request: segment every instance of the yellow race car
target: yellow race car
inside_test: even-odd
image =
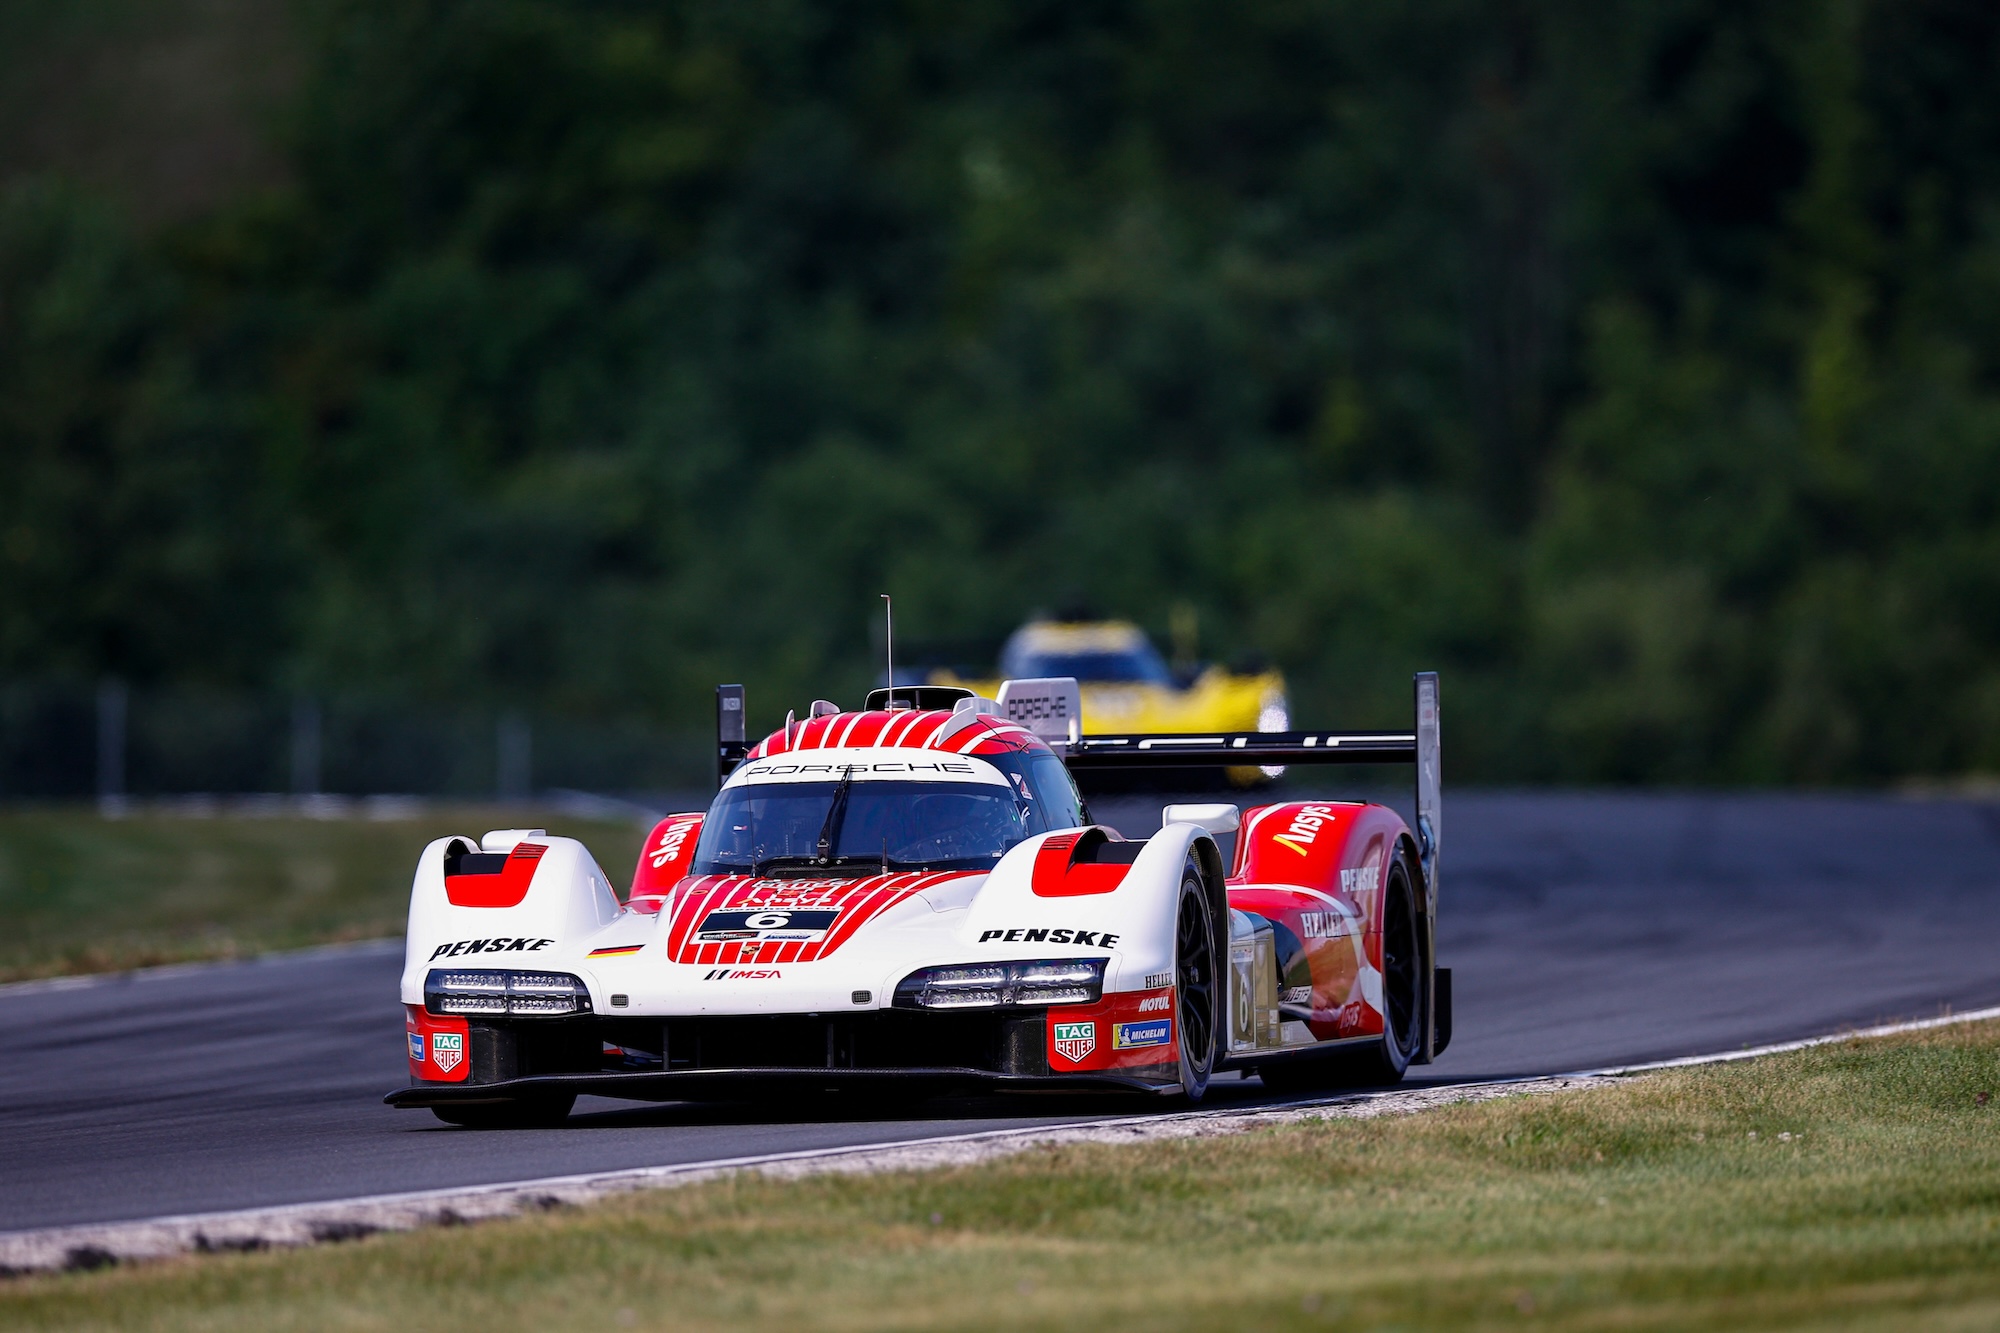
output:
[[[1182,734],[1209,731],[1285,731],[1291,723],[1283,678],[1277,671],[1234,672],[1212,663],[1178,681],[1141,627],[1126,621],[1035,621],[1023,625],[1005,642],[999,661],[1000,680],[1073,676],[1080,684],[1084,734]],[[967,680],[944,671],[933,674],[931,683],[964,686],[991,698],[1000,682]],[[1283,770],[1244,767],[1226,770],[1232,783],[1246,787]]]

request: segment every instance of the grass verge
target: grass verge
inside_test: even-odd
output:
[[[2000,1108],[2000,1025],[1983,1024],[1653,1075],[1609,1090],[1468,1104],[1403,1119],[1315,1122],[1220,1139],[1044,1149],[962,1170],[780,1181],[747,1176],[494,1225],[386,1236],[292,1253],[212,1256],[0,1284],[0,1325],[10,1328],[545,1330],[551,1328],[749,1329],[1363,1329],[1991,1328],[2000,1323]]]
[[[0,981],[241,955],[307,945],[401,934],[405,922],[410,881],[419,851],[433,837],[529,823],[584,840],[616,886],[628,881],[645,831],[626,824],[532,815],[513,808],[429,807],[401,820],[213,817],[143,814],[111,821],[80,807],[0,811]]]

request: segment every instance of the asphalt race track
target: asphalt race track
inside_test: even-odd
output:
[[[1972,802],[1855,797],[1456,793],[1448,796],[1440,936],[1443,961],[1454,968],[1458,1030],[1451,1051],[1422,1073],[1424,1083],[1553,1072],[1720,1050],[2000,1001],[2000,807]],[[969,1101],[912,1106],[909,1119],[863,1119],[826,1104],[785,1107],[640,1106],[588,1099],[563,1129],[488,1134],[443,1127],[426,1112],[389,1110],[379,1098],[407,1076],[396,984],[401,947],[378,945],[60,987],[0,990],[0,1230],[257,1206],[917,1137],[1149,1109],[1134,1101]],[[1157,827],[1157,800],[1125,799],[1099,809],[1131,834]],[[1211,1096],[1237,1102],[1263,1095],[1255,1080],[1218,1083]]]

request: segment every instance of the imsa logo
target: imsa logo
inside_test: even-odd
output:
[[[1096,1042],[1096,1026],[1094,1022],[1055,1023],[1052,1042],[1057,1053],[1073,1063],[1080,1062],[1086,1058],[1094,1051]]]

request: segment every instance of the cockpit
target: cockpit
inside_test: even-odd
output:
[[[694,874],[742,874],[783,878],[881,874],[902,871],[977,871],[990,869],[1010,848],[1037,833],[1082,826],[1088,817],[1066,768],[1052,753],[1028,752],[988,758],[888,751],[818,752],[751,763],[720,792],[705,821],[691,868]]]

